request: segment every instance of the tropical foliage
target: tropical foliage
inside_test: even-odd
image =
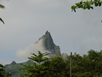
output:
[[[48,60],[48,59],[43,62],[45,63],[43,63],[39,65],[38,65],[34,62],[31,63],[31,64],[24,66],[25,67],[21,70],[25,70],[22,75],[25,77],[69,77],[70,67],[69,69],[70,65],[70,57],[69,55],[68,60],[62,60],[64,59],[60,56],[57,56],[55,57],[50,60]],[[98,52],[93,50],[89,50],[91,51],[88,51],[88,55],[86,55],[80,56],[79,54],[75,53],[74,54],[73,56],[72,54],[72,77],[99,77],[99,76],[101,77],[102,75],[102,51]],[[36,56],[38,59],[39,54],[38,56]]]
[[[88,1],[82,1],[82,0],[78,3],[74,3],[76,4],[71,7],[72,11],[76,12],[76,11],[77,8],[81,8],[85,10],[86,9],[91,10],[89,9],[93,9],[93,6],[91,5],[95,5],[95,7],[100,6],[102,5],[102,1],[100,0],[88,0],[90,1],[86,0]]]
[[[4,9],[6,7],[4,5],[0,4],[0,8]],[[5,24],[3,20],[2,19],[1,17],[0,20],[3,24]]]
[[[5,72],[4,66],[1,64],[0,65],[0,77],[10,77],[11,75],[11,73],[9,72]]]
[[[5,71],[3,68],[4,67],[1,63],[0,66],[0,77],[4,77]]]
[[[68,56],[68,60],[62,60],[64,59],[60,56],[55,56],[54,58],[50,58],[50,59],[47,57],[45,57],[49,54],[48,53],[44,54],[46,53],[41,53],[39,50],[38,54],[39,55],[37,55],[33,53],[31,57],[29,57],[30,61],[29,59],[28,63],[22,63],[22,65],[18,64],[12,65],[12,68],[10,68],[14,70],[10,71],[9,70],[6,72],[11,72],[12,76],[10,77],[19,77],[19,74],[21,71],[21,75],[20,76],[23,77],[69,77],[70,75],[70,56]],[[98,52],[99,51],[90,50],[89,49],[88,54],[84,54],[83,56],[78,55],[80,54],[74,53],[72,56],[72,77],[102,77],[102,51]],[[20,69],[18,75],[16,72],[18,69],[19,67]],[[11,66],[10,64],[9,68]],[[16,73],[13,73],[14,72]]]
[[[30,64],[26,65],[22,64],[20,65],[23,65],[23,69],[22,67],[23,73],[22,72],[21,77],[23,76],[26,77],[35,77],[33,76],[38,77],[42,77],[43,75],[46,71],[43,71],[49,67],[46,68],[45,66],[44,68],[42,63],[46,62],[50,59],[44,56],[46,56],[50,54],[46,52],[47,53],[42,53],[39,51],[38,50],[38,55],[37,55],[33,53],[31,54],[34,56],[28,57],[31,61],[32,59],[32,62]]]

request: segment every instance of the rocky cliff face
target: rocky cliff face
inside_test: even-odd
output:
[[[60,47],[54,44],[53,40],[51,36],[50,32],[46,31],[45,35],[44,35],[38,40],[43,39],[43,44],[46,50],[48,50],[53,54],[56,56],[61,56],[60,49]]]

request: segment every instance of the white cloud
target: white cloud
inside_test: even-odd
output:
[[[31,56],[31,52],[32,53],[38,54],[38,51],[41,51],[43,53],[47,52],[50,53],[47,49],[46,51],[43,45],[43,39],[40,39],[39,41],[29,46],[24,49],[19,49],[16,53],[17,57],[22,58],[26,58]]]

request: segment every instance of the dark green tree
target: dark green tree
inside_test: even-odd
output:
[[[51,53],[44,52],[46,53],[40,53],[42,52],[38,51],[38,55],[37,55],[34,53],[32,53],[33,56],[27,58],[34,61],[40,65],[41,63],[49,59],[50,58],[44,57],[47,56]]]
[[[102,75],[102,70],[101,72],[102,68],[102,51],[98,52],[93,50],[89,50],[87,55],[80,56],[80,55],[75,53],[72,57],[72,77],[101,77]]]
[[[5,77],[11,77],[12,75],[10,72],[6,72],[5,75]]]
[[[4,77],[5,73],[5,70],[2,68],[4,67],[1,63],[0,65],[0,77]]]
[[[54,77],[67,77],[66,74],[65,67],[66,69],[66,64],[62,57],[60,56],[54,56],[56,57],[52,58],[50,62],[48,68],[49,66],[48,73],[49,75],[47,76]]]
[[[39,51],[38,50],[38,55],[34,54],[35,53],[31,54],[34,55],[28,58],[33,61],[33,62],[28,65],[23,65],[23,68],[20,70],[23,70],[23,74],[22,72],[21,77],[68,77],[67,74],[66,69],[67,71],[66,66],[67,65],[61,56],[57,56],[51,59],[52,58],[43,57],[49,55],[49,53],[42,53]]]
[[[42,53],[39,51],[38,50],[38,55],[37,55],[33,53],[31,54],[34,56],[28,57],[31,61],[32,59],[32,62],[28,65],[23,65],[23,68],[20,70],[23,70],[23,73],[21,73],[21,77],[43,77],[43,74],[44,76],[46,72],[45,69],[49,68],[45,66],[45,67],[41,64],[45,62],[46,62],[50,59],[44,56],[46,56],[50,54],[46,52],[47,53]]]

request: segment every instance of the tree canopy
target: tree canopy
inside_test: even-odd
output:
[[[1,63],[0,66],[0,77],[4,77],[5,71],[3,68],[4,67]]]
[[[55,56],[55,57],[49,60],[45,60],[42,64],[40,62],[40,65],[38,65],[34,62],[34,58],[32,63],[28,65],[24,65],[23,69],[20,69],[24,71],[21,76],[22,77],[69,77],[70,75],[70,56],[68,56],[68,60],[62,60],[64,59],[60,56]],[[81,56],[79,54],[75,53],[74,54],[73,56],[72,54],[72,77],[102,77],[102,51],[98,52],[93,50],[89,50],[87,55],[83,54],[85,55]],[[35,56],[37,58],[38,58],[39,54],[38,56]],[[41,51],[40,54],[42,54]],[[32,58],[30,58],[31,60],[34,56]]]
[[[50,54],[46,52],[47,53],[42,53],[39,51],[38,50],[38,55],[37,55],[34,53],[31,54],[34,56],[28,57],[32,62],[30,64],[26,65],[20,64],[24,66],[23,67],[21,70],[23,70],[23,73],[21,73],[21,77],[24,77],[22,76],[27,77],[35,77],[33,76],[38,77],[42,77],[42,75],[47,71],[43,71],[47,68],[40,65],[42,64],[40,63],[50,60],[46,57],[44,57]]]
[[[61,56],[55,56],[55,57],[49,59],[48,57],[47,59],[44,59],[44,57],[46,57],[46,56],[42,56],[42,58],[41,57],[40,55],[43,55],[44,53],[42,53],[39,51],[40,53],[38,53],[38,55],[35,54],[36,56],[35,56],[32,54],[32,57],[29,57],[30,60],[29,60],[29,63],[22,63],[22,65],[21,66],[19,66],[22,69],[20,71],[22,71],[22,72],[20,72],[21,73],[21,77],[70,77],[70,56],[69,55],[67,60],[63,60],[63,58]],[[83,56],[80,56],[80,54],[75,53],[72,55],[72,77],[102,77],[102,50],[99,51],[91,50],[88,51],[88,54],[85,54]],[[12,72],[12,71],[14,72],[14,70],[11,71],[12,76],[9,77],[20,77],[18,74],[15,74],[14,76]],[[17,64],[16,66],[14,65],[12,66],[12,68],[15,68],[15,70],[18,70]],[[10,71],[7,71],[7,72],[10,72]],[[17,67],[16,69],[15,67]],[[39,62],[41,62],[39,63]],[[43,58],[43,59],[42,59]],[[11,69],[11,68],[10,68]],[[15,75],[16,75],[16,76]],[[18,76],[17,75],[18,75]],[[1,77],[1,76],[0,76]],[[5,77],[6,77],[6,76]]]
[[[24,68],[20,69],[24,71],[21,73],[21,77],[66,77],[64,71],[65,73],[64,69],[65,70],[66,65],[62,57],[61,56],[57,56],[51,59],[52,58],[43,57],[46,56],[50,53],[42,53],[39,51],[38,50],[38,55],[34,54],[35,53],[31,54],[34,56],[29,57],[30,61],[31,59],[32,61],[33,62],[28,65],[23,65],[23,67]]]

